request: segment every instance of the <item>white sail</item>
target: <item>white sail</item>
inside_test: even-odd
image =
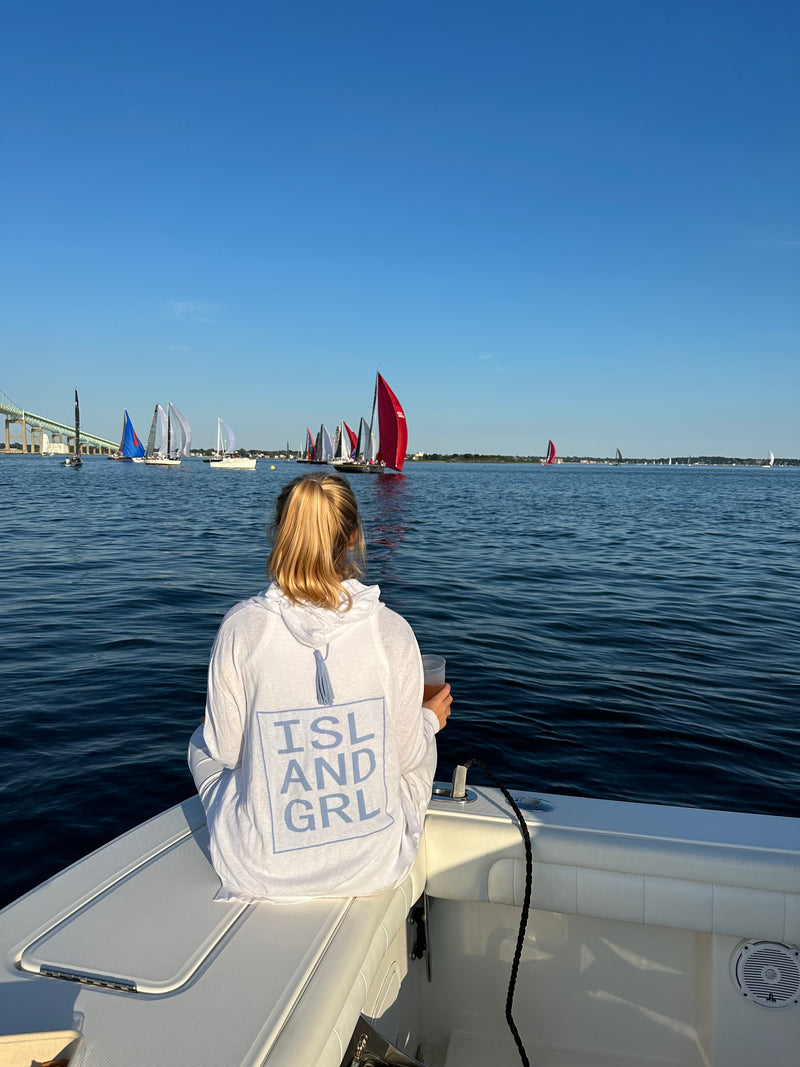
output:
[[[157,456],[161,458],[166,458],[168,435],[168,429],[167,414],[159,403],[155,409],[147,447],[147,457]]]
[[[235,449],[235,435],[233,429],[222,419],[218,417],[218,446],[217,450],[220,455],[232,455]]]
[[[361,417],[359,427],[355,457],[357,461],[363,461],[369,437],[369,426],[365,418]]]
[[[342,462],[350,460],[350,439],[343,425],[337,426],[335,442],[334,458],[334,462]]]
[[[186,418],[170,400],[169,405],[170,421],[179,428],[179,439],[175,441],[174,451],[187,457],[190,455],[192,436],[190,425]]]
[[[374,432],[371,429],[365,418],[362,417],[360,421],[357,446],[356,459],[365,462],[374,462],[377,454],[377,444]]]
[[[322,424],[320,438],[320,455],[318,455],[318,461],[329,463],[333,461],[334,455],[334,451],[333,442],[330,434],[326,427]]]

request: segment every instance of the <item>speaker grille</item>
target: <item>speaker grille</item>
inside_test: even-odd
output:
[[[734,985],[743,997],[760,1006],[775,1009],[797,1005],[800,998],[800,948],[781,943],[765,941],[745,941],[738,945],[731,956],[730,969]]]

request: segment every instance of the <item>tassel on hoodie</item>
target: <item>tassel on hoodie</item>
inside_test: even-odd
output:
[[[318,649],[313,650],[316,663],[316,697],[318,704],[330,706],[334,704],[334,695],[328,671],[325,662],[329,649],[329,644],[326,648],[324,658]]]

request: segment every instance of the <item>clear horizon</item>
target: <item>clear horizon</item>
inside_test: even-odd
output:
[[[307,427],[368,418],[376,369],[380,369],[407,411],[409,451],[542,456],[551,437],[563,456],[657,456],[800,457],[800,137],[800,10],[788,1],[647,5],[615,0],[601,7],[586,1],[384,5],[359,2],[141,4],[131,7],[47,1],[4,9],[0,282],[1,389],[15,404],[69,424],[76,386],[86,430],[117,441],[126,408],[140,437],[146,437],[154,404],[172,399],[190,419],[195,447],[214,447],[217,415],[232,425],[243,448],[284,441],[299,449]]]

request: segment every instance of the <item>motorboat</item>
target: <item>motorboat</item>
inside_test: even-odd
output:
[[[451,783],[435,783],[417,862],[400,886],[368,897],[319,899],[290,905],[214,901],[219,882],[210,863],[204,811],[196,796],[131,830],[24,896],[0,913],[0,1064],[58,1064],[62,1067],[420,1067],[729,1067],[797,1063],[800,1038],[800,819],[584,798],[472,784],[476,772],[458,767]]]

